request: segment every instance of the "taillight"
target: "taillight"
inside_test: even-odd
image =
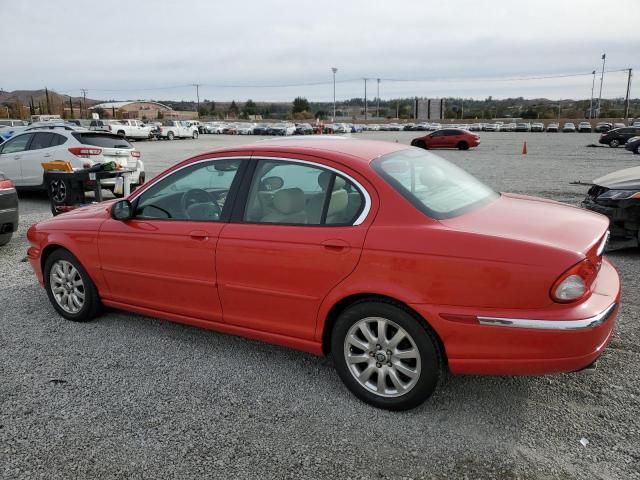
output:
[[[587,258],[572,267],[562,274],[556,281],[552,287],[550,293],[551,297],[555,302],[562,303],[567,303],[577,301],[587,296],[596,277],[598,272],[598,268],[591,260]]]
[[[8,179],[0,179],[0,191],[3,190],[5,190],[14,189],[15,187],[12,181]]]
[[[108,131],[112,131],[112,127],[109,125],[107,125],[107,127]]]
[[[73,147],[68,149],[69,152],[78,157],[84,158],[88,158],[91,156],[101,155],[103,149],[95,148],[77,147]]]
[[[130,153],[132,157],[137,158],[141,157],[141,152],[134,150],[130,152]]]

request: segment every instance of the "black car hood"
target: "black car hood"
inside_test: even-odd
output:
[[[611,189],[622,190],[632,190],[636,189],[640,190],[640,166],[616,171],[598,178],[593,181],[594,184]]]

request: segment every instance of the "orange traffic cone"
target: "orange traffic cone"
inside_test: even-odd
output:
[[[527,154],[527,145],[526,140],[523,145],[522,154],[525,155]]]

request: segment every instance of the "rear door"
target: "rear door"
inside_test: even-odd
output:
[[[221,233],[216,258],[220,296],[222,302],[225,322],[250,329],[306,339],[313,339],[319,305],[328,292],[348,276],[355,268],[359,260],[368,225],[367,216],[371,203],[369,193],[359,184],[340,170],[331,168],[307,157],[300,156],[295,159],[280,159],[260,158],[255,161],[253,175],[243,187],[245,202],[238,200],[240,209],[234,209],[234,217]]]

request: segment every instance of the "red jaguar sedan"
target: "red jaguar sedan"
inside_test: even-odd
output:
[[[476,147],[480,144],[480,137],[473,133],[463,129],[453,128],[447,128],[434,131],[426,135],[413,139],[410,145],[425,149],[450,148],[464,150]]]
[[[336,138],[270,140],[211,152],[178,163],[124,199],[82,208],[33,225],[28,232],[28,258],[56,311],[74,322],[91,320],[107,306],[331,356],[341,379],[357,397],[377,407],[400,410],[417,406],[432,394],[444,367],[456,374],[524,375],[574,371],[588,366],[599,357],[611,337],[620,299],[620,285],[616,269],[602,256],[608,235],[608,218],[553,201],[504,193],[497,193],[454,165],[421,149],[390,143]]]

